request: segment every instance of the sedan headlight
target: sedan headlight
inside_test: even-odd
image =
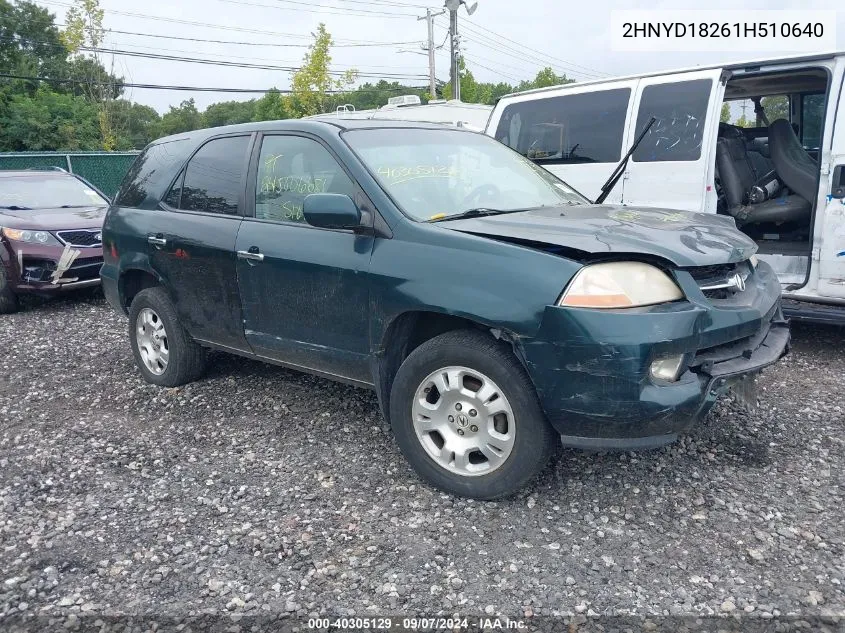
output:
[[[586,266],[579,270],[562,295],[558,303],[562,306],[605,309],[644,306],[673,301],[683,298],[683,293],[669,276],[657,267],[641,262],[605,262]]]
[[[46,231],[21,229],[3,228],[2,233],[7,239],[23,242],[37,244],[56,246],[61,246],[61,244],[53,235]]]

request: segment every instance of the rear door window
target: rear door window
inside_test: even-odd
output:
[[[807,94],[802,96],[801,103],[801,123],[800,127],[802,144],[807,149],[818,149],[821,144],[821,133],[825,108],[825,94]]]
[[[657,119],[633,155],[634,162],[656,162],[695,161],[700,158],[708,105],[713,84],[711,79],[691,80],[646,86],[642,91],[634,134],[638,136],[652,116]]]
[[[615,89],[534,99],[507,105],[503,111],[496,132],[496,138],[525,156],[540,163],[560,164],[611,163],[620,160],[627,111],[631,92],[629,88]]]
[[[246,135],[213,139],[202,146],[189,161],[185,171],[179,204],[180,209],[185,210],[234,215],[239,213],[240,203],[250,137]],[[178,178],[174,187],[178,187],[180,182]],[[168,200],[174,199],[169,196]]]

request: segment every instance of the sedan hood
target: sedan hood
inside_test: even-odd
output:
[[[19,229],[44,230],[53,231],[58,230],[88,228],[101,228],[107,210],[107,206],[91,206],[93,207],[17,210],[0,209],[0,226]]]
[[[733,218],[714,214],[684,212],[672,210],[603,205],[578,205],[549,207],[498,215],[442,221],[438,225],[448,229],[520,243],[535,243],[561,247],[589,254],[627,254],[655,256],[667,260],[680,267],[703,266],[744,261],[757,251],[756,243],[736,229]]]

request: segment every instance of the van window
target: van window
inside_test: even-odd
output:
[[[550,97],[511,104],[504,109],[496,131],[496,138],[528,158],[546,164],[613,163],[620,159],[626,116],[631,90],[626,88]]]
[[[224,214],[237,214],[247,149],[250,139],[249,135],[214,139],[202,146],[187,164],[179,209]]]
[[[646,86],[642,92],[634,135],[638,136],[653,115],[657,119],[644,139],[634,153],[632,158],[635,162],[694,161],[700,158],[707,109],[712,87],[712,80],[708,79],[693,80]]]
[[[354,196],[356,186],[328,150],[318,142],[308,138],[292,135],[264,136],[260,153],[255,196],[255,217],[261,219],[301,223],[305,221],[303,213],[303,198],[312,193],[330,193]]]
[[[802,144],[807,149],[818,149],[821,144],[821,133],[823,121],[825,98],[825,94],[809,94],[802,95],[801,104],[801,124],[800,128]]]

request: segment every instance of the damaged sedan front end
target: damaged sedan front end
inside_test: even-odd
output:
[[[16,310],[18,296],[25,294],[49,296],[71,290],[100,285],[99,272],[102,265],[102,225],[108,202],[99,192],[77,177],[62,171],[9,171],[0,173],[0,312],[10,312]]]

